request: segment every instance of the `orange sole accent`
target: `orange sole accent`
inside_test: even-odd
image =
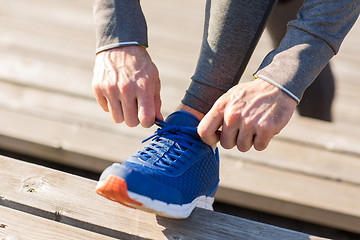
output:
[[[101,186],[100,187],[96,189],[96,193],[108,199],[113,201],[118,202],[126,206],[134,208],[142,206],[143,204],[137,201],[132,199],[128,196],[127,189],[127,184],[125,180],[119,177],[115,176],[108,176],[103,182]]]

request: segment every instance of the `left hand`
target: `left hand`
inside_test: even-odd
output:
[[[92,80],[93,91],[97,101],[104,111],[109,112],[115,123],[125,122],[129,127],[136,127],[139,123],[144,127],[151,127],[154,123],[156,118],[163,119],[161,112],[160,85],[159,73],[157,68],[151,59],[146,49],[141,46],[135,45],[114,48],[98,53],[95,60],[93,82]]]
[[[218,141],[226,149],[232,148],[236,145],[240,152],[246,152],[254,145],[255,149],[260,151],[265,149],[274,135],[278,134],[287,124],[296,108],[297,103],[289,96],[276,87],[261,79],[257,79],[253,81],[236,85],[218,99],[211,109],[204,117],[201,121],[198,127],[198,133],[206,144],[214,146]],[[218,130],[222,125],[222,131]]]

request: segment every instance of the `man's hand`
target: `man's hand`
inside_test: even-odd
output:
[[[163,119],[160,110],[161,106],[160,93],[160,83],[158,70],[145,49],[140,46],[127,46],[116,48],[101,52],[97,54],[94,69],[94,74],[92,84],[94,94],[98,102],[105,112],[110,112],[112,119],[117,123],[125,122],[128,126],[132,127],[136,126],[140,123],[143,127],[150,127],[155,121],[155,117]]]
[[[265,149],[273,136],[277,134],[283,129],[290,119],[297,105],[295,101],[276,87],[260,79],[249,82],[236,85],[218,99],[214,105],[201,121],[198,127],[198,133],[207,144],[214,145],[220,141],[222,147],[229,149],[235,146],[242,152],[247,152],[253,144],[255,149],[260,151]],[[222,125],[222,131],[218,130]]]

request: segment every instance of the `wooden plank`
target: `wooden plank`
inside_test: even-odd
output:
[[[116,239],[107,236],[88,231],[65,224],[63,224],[40,217],[15,210],[6,207],[0,206],[0,225],[4,227],[0,227],[0,239],[8,239],[15,240],[19,239],[26,240],[50,240],[48,239],[57,240],[61,240],[65,239],[70,240],[91,240],[96,239],[103,240],[107,240]]]
[[[283,131],[279,134],[279,138],[296,142],[300,144],[321,148],[329,151],[345,153],[356,156],[360,156],[360,150],[359,146],[360,142],[360,128],[359,124],[354,125],[352,124],[341,122],[329,123],[317,120],[306,118],[300,118],[298,119],[292,119]]]
[[[130,156],[141,143],[135,139],[119,134],[114,134],[96,129],[88,131],[86,127],[76,124],[72,124],[44,119],[25,114],[0,110],[2,116],[8,116],[0,119],[5,120],[1,122],[0,148],[24,154],[54,161],[58,161],[63,164],[68,164],[77,167],[95,171],[101,171],[113,162],[120,161],[124,161],[124,156]],[[112,142],[103,143],[107,135],[112,138]],[[126,142],[126,147],[121,145]]]
[[[1,178],[0,193],[0,204],[9,207],[50,218],[52,217],[60,222],[113,237],[120,238],[161,239],[247,239],[314,239],[312,236],[276,227],[202,209],[196,209],[189,219],[183,220],[168,219],[125,207],[100,197],[94,193],[95,181],[86,179],[4,157],[0,157],[0,173]]]
[[[63,1],[59,0],[32,0],[31,2],[24,0],[18,0],[9,2],[5,0],[0,0],[1,11],[1,15],[10,18],[15,18],[21,20],[32,20],[33,23],[42,23],[43,26],[48,24],[59,27],[60,26],[65,26],[68,28],[73,28],[86,29],[90,31],[93,30],[92,13],[92,3],[88,1],[84,0]]]
[[[56,63],[51,62],[53,61],[40,60],[36,58],[24,56],[20,56],[15,54],[10,54],[0,53],[0,62],[1,66],[0,71],[0,77],[3,81],[12,82],[19,85],[27,85],[32,87],[69,95],[76,95],[85,98],[92,98],[91,81],[92,76],[90,71],[86,71],[76,66],[63,65]],[[83,83],[87,82],[87,84]]]
[[[216,196],[217,200],[237,205],[290,217],[358,233],[360,233],[360,189],[358,185],[348,184],[343,183],[296,173],[241,161],[237,159],[222,159],[221,172],[221,185]]]
[[[273,139],[269,146],[266,150],[260,152],[252,149],[245,153],[241,153],[236,149],[221,151],[221,158],[225,158],[240,159],[246,162],[254,163],[271,168],[284,170],[298,174],[302,174],[316,177],[322,179],[327,179],[331,181],[344,182],[357,185],[360,187],[360,178],[359,174],[360,168],[360,157],[341,153],[328,151],[314,146],[305,146],[289,141],[285,141],[277,139]]]

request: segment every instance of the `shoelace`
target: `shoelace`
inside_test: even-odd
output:
[[[138,157],[145,161],[147,161],[154,154],[160,153],[162,156],[154,164],[170,171],[172,167],[178,168],[185,163],[178,158],[186,151],[190,149],[194,144],[198,143],[200,139],[197,134],[197,128],[195,127],[174,126],[167,123],[163,121],[157,119],[156,123],[160,128],[151,136],[142,141],[142,143],[147,141],[152,140],[144,149],[138,152]],[[166,152],[162,155],[164,145],[169,139],[175,142],[173,146]]]

